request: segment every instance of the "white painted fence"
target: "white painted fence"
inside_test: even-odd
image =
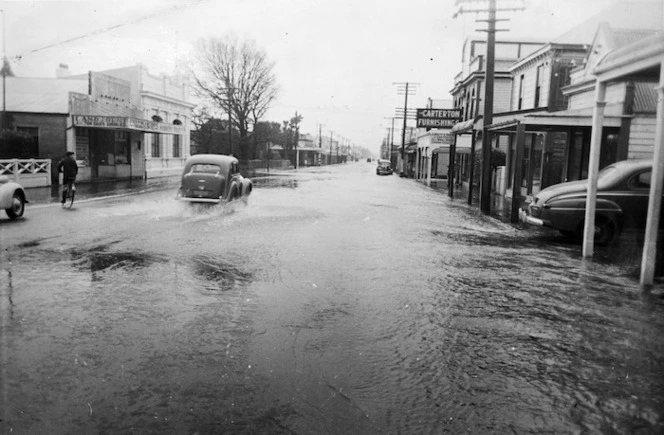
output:
[[[47,186],[51,185],[51,160],[47,159],[0,159],[0,175],[5,175],[11,180],[18,182],[24,187],[32,187]]]

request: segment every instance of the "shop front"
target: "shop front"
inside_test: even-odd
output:
[[[72,120],[76,157],[79,162],[79,180],[84,181],[99,181],[117,179],[123,179],[144,178],[146,170],[144,152],[144,133],[159,134],[184,134],[184,127],[177,125],[167,124],[130,117],[115,116],[73,115]]]

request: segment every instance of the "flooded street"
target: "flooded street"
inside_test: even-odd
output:
[[[659,292],[643,292],[629,269],[618,263],[583,261],[580,246],[561,242],[557,235],[523,230],[487,216],[458,199],[399,176],[376,177],[374,166],[365,162],[303,170],[257,180],[249,202],[204,208],[175,201],[172,190],[94,201],[79,201],[71,212],[52,205],[28,206],[24,220],[0,221],[2,245],[0,279],[0,433],[586,433],[662,433],[664,426],[664,302]]]

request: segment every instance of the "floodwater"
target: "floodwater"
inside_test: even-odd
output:
[[[507,225],[437,190],[397,176],[375,176],[373,164],[362,163],[315,168],[258,179],[247,205],[241,202],[220,207],[201,207],[175,202],[173,192],[165,191],[101,201],[78,202],[72,212],[52,206],[27,207],[25,220],[0,222],[2,241],[0,285],[0,433],[501,433],[663,433],[664,425],[664,301],[659,290],[642,291],[631,261],[582,260],[579,245],[569,244],[555,234]]]

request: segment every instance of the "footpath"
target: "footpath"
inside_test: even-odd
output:
[[[76,201],[94,198],[118,196],[125,195],[138,194],[152,191],[172,189],[174,197],[179,184],[179,176],[146,180],[142,179],[115,181],[106,181],[91,183],[76,183]],[[25,188],[26,195],[29,205],[55,204],[61,202],[61,185],[51,185],[53,186]]]

